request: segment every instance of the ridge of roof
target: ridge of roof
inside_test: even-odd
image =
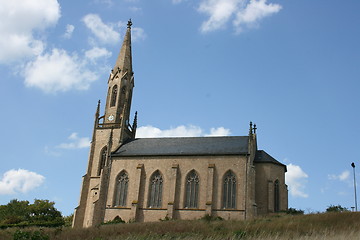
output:
[[[198,155],[241,155],[248,154],[248,136],[216,136],[212,137],[177,137],[155,138],[137,138],[126,143],[119,147],[116,151],[112,153],[112,156],[175,156]]]

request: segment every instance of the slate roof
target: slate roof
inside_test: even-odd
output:
[[[123,145],[112,154],[112,156],[178,156],[201,155],[244,155],[248,154],[248,136],[228,136],[226,137],[187,137],[165,138],[141,138],[133,140]]]
[[[286,165],[283,164],[278,161],[263,150],[257,150],[254,161],[254,163],[272,163],[283,166],[285,167],[285,171],[286,171]]]

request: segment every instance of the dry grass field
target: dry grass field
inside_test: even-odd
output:
[[[341,213],[325,213],[301,215],[275,215],[268,217],[245,221],[202,220],[184,221],[167,221],[148,223],[135,223],[104,225],[95,228],[83,229],[60,228],[54,229],[10,229],[0,230],[0,240],[14,239],[14,233],[17,231],[34,233],[36,231],[40,231],[42,236],[47,238],[37,238],[40,240],[44,239],[57,240],[94,240],[149,239],[192,239],[196,240],[205,239],[213,240],[228,239],[266,240],[304,239],[309,239],[318,240],[322,239],[333,240],[339,240],[343,239],[350,240],[360,239],[360,213],[345,212]]]

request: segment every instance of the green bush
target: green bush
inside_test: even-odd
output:
[[[348,212],[349,210],[347,208],[343,207],[340,205],[330,205],[326,210],[326,212]]]
[[[102,225],[113,224],[125,223],[124,219],[123,221],[119,216],[117,216],[112,220],[108,221],[102,224]]]
[[[294,208],[289,208],[286,212],[287,214],[296,215],[300,215],[304,214],[304,211],[300,209],[299,210]]]
[[[49,236],[44,233],[40,230],[37,230],[33,232],[29,231],[26,231],[18,230],[14,232],[13,236],[13,240],[49,240]]]

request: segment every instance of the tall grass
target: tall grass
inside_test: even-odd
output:
[[[205,239],[213,240],[228,239],[268,240],[303,239],[319,240],[321,239],[334,240],[342,239],[351,240],[360,239],[360,213],[345,212],[343,213],[329,213],[302,215],[277,215],[245,221],[212,221],[198,220],[188,221],[182,220],[145,223],[135,223],[108,225],[85,229],[58,228],[56,229],[43,229],[42,231],[49,236],[51,240],[109,240],[132,239],[138,240],[147,239],[192,239],[196,240]],[[12,239],[15,229],[0,230],[0,239]],[[34,231],[37,229],[25,229],[22,231]]]

